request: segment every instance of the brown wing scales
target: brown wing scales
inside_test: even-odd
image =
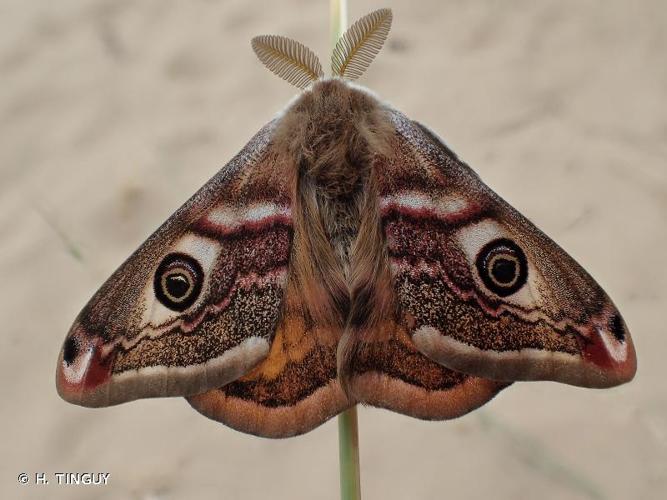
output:
[[[408,334],[408,327],[388,321],[378,326],[378,330],[369,337],[384,339],[364,343],[357,347],[351,366],[350,386],[353,394],[358,401],[374,406],[380,407],[422,419],[437,420],[455,418],[475,409],[489,400],[509,384],[473,377],[450,370],[429,359],[416,349]]]
[[[304,311],[294,287],[289,288],[286,309],[272,342],[270,353],[264,361],[243,377],[223,387],[189,398],[191,405],[206,416],[241,431],[266,437],[288,437],[304,433],[320,425],[352,404],[343,391],[337,379],[336,352],[339,337],[333,330],[315,326],[305,318]]]
[[[455,418],[485,403],[512,380],[550,379],[573,384],[603,387],[628,381],[634,374],[637,362],[629,332],[614,305],[592,278],[566,253],[494,193],[431,132],[383,104],[367,92],[335,79],[314,82],[280,117],[260,131],[241,152],[140,247],[99,290],[79,315],[67,336],[58,360],[57,387],[63,399],[87,406],[105,406],[144,397],[185,396],[199,412],[239,430],[267,437],[285,437],[305,433],[358,401],[425,419]]]
[[[618,311],[603,290],[569,255],[484,184],[474,172],[426,128],[394,111],[391,118],[396,127],[398,159],[388,168],[378,170],[383,222],[396,294],[401,308],[415,320],[409,334],[417,349],[447,367],[470,374],[501,380],[553,380],[582,386],[605,387],[625,382],[634,376],[636,363],[633,345]]]
[[[235,380],[251,369],[268,354],[281,309],[291,243],[290,200],[289,190],[291,177],[288,164],[274,153],[270,141],[273,122],[257,134],[241,152],[163,225],[112,275],[81,312],[68,334],[58,361],[57,386],[62,398],[86,406],[106,406],[145,397],[178,396],[195,394]]]

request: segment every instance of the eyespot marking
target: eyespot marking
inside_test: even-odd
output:
[[[172,253],[165,257],[156,270],[154,280],[154,291],[158,300],[169,309],[181,312],[190,307],[196,300],[201,292],[204,276],[203,269],[197,260],[190,256],[182,253]]]
[[[480,251],[477,256],[476,265],[479,275],[485,286],[492,292],[502,297],[506,297],[515,293],[525,285],[528,275],[528,268],[526,256],[519,246],[511,240],[504,238],[500,238],[487,243]]]

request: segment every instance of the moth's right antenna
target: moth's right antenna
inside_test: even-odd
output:
[[[333,76],[339,76],[347,79],[354,80],[361,76],[368,67],[382,47],[388,35],[392,21],[392,13],[390,9],[379,9],[361,18],[352,25],[338,41],[332,55],[331,62]]]
[[[319,59],[310,49],[298,42],[282,36],[270,35],[262,35],[252,39],[251,44],[254,51],[262,63],[271,71],[292,84],[303,89],[324,75]]]

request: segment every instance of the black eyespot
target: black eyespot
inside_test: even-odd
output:
[[[66,338],[63,347],[63,360],[68,366],[72,364],[76,358],[79,351],[79,347],[77,342],[73,336]]]
[[[487,288],[498,296],[505,297],[517,292],[527,282],[528,269],[526,255],[512,240],[501,238],[490,242],[481,249],[476,260],[476,266],[480,277]]]
[[[203,283],[203,271],[201,266],[193,257],[180,253],[174,253],[166,256],[157,268],[154,279],[154,292],[159,301],[168,308],[177,311],[184,311],[194,303],[200,294]]]

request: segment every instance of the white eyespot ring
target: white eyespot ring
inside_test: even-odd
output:
[[[476,263],[477,270],[482,281],[489,290],[499,296],[505,297],[517,292],[526,283],[528,275],[528,268],[526,256],[519,246],[511,240],[504,238],[500,238],[487,243],[480,251],[477,256]]]
[[[154,293],[158,300],[168,308],[179,312],[185,310],[194,304],[202,289],[204,274],[201,266],[197,260],[190,256],[182,253],[171,253],[164,258],[156,270],[154,280]]]

